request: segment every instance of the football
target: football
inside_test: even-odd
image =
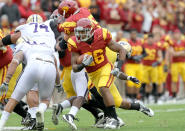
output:
[[[119,41],[118,43],[122,45],[125,50],[126,48],[127,52],[127,56],[131,56],[132,52],[132,48],[130,44],[128,42],[124,41]]]

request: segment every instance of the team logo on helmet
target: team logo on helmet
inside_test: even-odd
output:
[[[42,17],[41,16],[37,14],[32,14],[34,15],[30,15],[27,20],[26,23],[32,23],[30,22],[35,23],[42,23],[43,21]]]

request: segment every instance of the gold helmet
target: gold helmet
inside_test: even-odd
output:
[[[120,41],[118,42],[121,46],[122,44],[122,46],[127,52],[127,56],[130,57],[132,53],[132,48],[130,44],[128,42],[124,41]]]
[[[34,15],[30,15],[27,20],[26,23],[32,23],[30,22],[37,23],[42,23],[43,21],[42,17],[41,16],[37,14],[32,14]]]

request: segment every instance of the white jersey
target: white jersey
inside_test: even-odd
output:
[[[24,57],[23,63],[26,64],[30,61],[35,60],[33,59],[39,58],[43,60],[48,60],[53,62],[54,64],[54,56],[55,58],[54,54],[55,52],[50,48],[40,45],[31,45],[25,42],[18,44],[15,48],[15,53],[20,52],[18,51],[23,51]]]
[[[42,23],[30,23],[18,26],[15,30],[15,31],[19,31],[21,32],[21,36],[22,38],[26,38],[25,40],[28,44],[33,45],[41,45],[43,46],[52,48],[54,51],[54,47],[56,43],[55,35],[50,26],[50,24],[51,20],[47,20],[49,21],[46,21]]]

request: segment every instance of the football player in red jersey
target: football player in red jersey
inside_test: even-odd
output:
[[[161,51],[155,42],[153,36],[153,34],[149,34],[148,37],[147,41],[146,41],[143,46],[145,49],[147,54],[146,58],[145,56],[142,62],[144,71],[143,69],[143,78],[142,82],[144,83],[143,86],[145,89],[146,93],[146,96],[147,100],[148,100],[150,93],[151,95],[152,89],[153,91],[156,99],[157,93],[156,95],[157,87],[157,77],[158,79],[157,74],[158,76],[157,71],[157,67],[162,61],[162,53]],[[149,86],[150,83],[152,83],[152,87]],[[147,88],[144,87],[146,86],[147,84]]]
[[[75,36],[71,37],[68,41],[68,46],[72,53],[72,66],[74,71],[77,72],[83,69],[84,67],[87,71],[90,78],[100,94],[102,95],[104,102],[106,106],[109,111],[108,119],[107,120],[104,128],[109,128],[113,129],[117,128],[118,124],[116,113],[114,107],[118,107],[122,108],[124,107],[126,103],[124,103],[119,93],[112,83],[113,83],[114,76],[111,74],[112,66],[109,62],[106,55],[105,54],[105,48],[107,47],[114,51],[118,52],[119,54],[120,60],[124,60],[127,52],[122,46],[113,41],[112,42],[112,37],[109,31],[103,28],[98,28],[94,30],[92,27],[91,21],[87,18],[82,18],[77,22],[77,26],[75,29]],[[76,63],[77,59],[81,54],[85,54],[85,56],[82,62],[82,64],[78,64]],[[152,110],[145,107],[143,108],[149,116],[153,116],[154,114]],[[142,109],[140,103],[138,108]]]
[[[141,81],[142,80],[142,76],[143,68],[141,62],[142,59],[146,56],[146,52],[144,48],[142,47],[141,40],[137,39],[137,31],[136,29],[132,29],[131,31],[130,38],[128,41],[132,47],[132,53],[131,57],[127,60],[125,67],[125,73],[130,76],[136,77],[137,78]],[[141,86],[140,84],[136,84],[129,81],[127,83],[127,91],[129,98],[134,99],[136,99],[137,94],[138,96],[140,86]]]
[[[184,85],[184,89],[185,87],[185,52],[184,54],[185,50],[185,40],[182,40],[181,38],[181,34],[179,30],[177,30],[174,32],[173,39],[173,44],[170,48],[170,52],[172,56],[171,70],[172,78],[172,94],[174,99],[176,98],[177,90],[177,86],[178,78],[179,74],[182,78]]]

